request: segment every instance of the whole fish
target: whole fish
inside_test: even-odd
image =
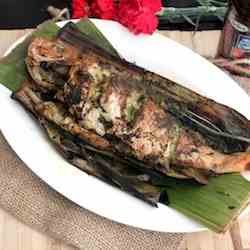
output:
[[[232,109],[201,96],[167,79],[111,55],[98,47],[79,31],[70,22],[59,34],[57,39],[51,40],[43,38],[35,38],[29,47],[26,62],[28,70],[32,79],[32,84],[24,84],[14,96],[38,116],[55,124],[62,129],[100,150],[114,154],[135,163],[136,167],[141,167],[178,178],[193,178],[202,183],[207,183],[207,176],[233,172],[238,172],[250,169],[250,153],[248,149],[250,141],[250,122],[244,117]]]

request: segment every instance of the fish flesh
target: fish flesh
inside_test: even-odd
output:
[[[250,141],[250,122],[235,110],[215,102],[154,73],[148,71],[117,57],[113,56],[98,47],[85,35],[78,30],[74,24],[68,23],[59,33],[57,38],[52,40],[40,37],[34,39],[28,49],[26,61],[27,68],[32,80],[21,87],[12,97],[17,99],[37,117],[52,124],[79,139],[86,144],[102,152],[111,154],[125,160],[138,169],[152,173],[186,179],[192,178],[205,185],[208,181],[208,177],[225,173],[238,172],[250,169],[250,153],[248,149]]]

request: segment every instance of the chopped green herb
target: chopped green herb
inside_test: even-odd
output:
[[[135,116],[137,110],[136,109],[133,105],[129,105],[126,110],[126,118],[128,122],[132,122],[134,120]]]

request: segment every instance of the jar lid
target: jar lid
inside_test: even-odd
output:
[[[235,8],[239,15],[243,17],[248,19],[250,16],[250,0],[231,0],[233,5],[234,5]]]

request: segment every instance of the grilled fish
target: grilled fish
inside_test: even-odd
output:
[[[28,70],[33,81],[31,85],[24,84],[14,96],[37,115],[79,138],[97,149],[114,154],[134,162],[137,167],[141,164],[146,168],[163,174],[180,178],[193,178],[202,183],[207,183],[207,176],[226,173],[243,171],[250,168],[250,154],[247,150],[250,142],[250,124],[248,120],[232,109],[201,96],[162,77],[111,55],[94,45],[90,40],[77,30],[73,24],[68,24],[59,34],[57,39],[53,40],[42,38],[35,38],[29,47],[26,62]]]

